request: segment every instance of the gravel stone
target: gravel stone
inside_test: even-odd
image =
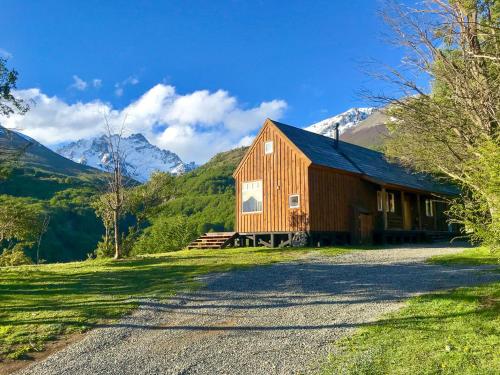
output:
[[[499,273],[487,272],[488,266],[477,267],[469,266],[445,267],[423,263],[431,255],[456,253],[464,248],[429,246],[358,252],[328,258],[315,253],[294,262],[276,264],[203,277],[206,287],[195,292],[180,294],[167,301],[144,300],[135,312],[114,324],[97,328],[91,331],[80,341],[22,370],[18,374],[105,374],[109,375],[142,374],[295,374],[314,373],[328,354],[333,341],[352,332],[358,327],[375,320],[383,314],[401,308],[404,299],[422,293],[500,279]]]

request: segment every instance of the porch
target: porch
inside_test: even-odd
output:
[[[374,232],[389,231],[422,232],[452,232],[454,228],[450,227],[447,222],[445,213],[448,208],[448,203],[441,197],[434,195],[411,191],[393,189],[382,186],[377,193],[377,211],[375,217]]]
[[[449,240],[457,234],[457,229],[448,224],[445,213],[448,207],[447,202],[442,198],[434,195],[413,191],[390,188],[382,185],[377,192],[377,209],[373,231],[372,241],[376,244],[389,244],[410,243],[429,242]]]

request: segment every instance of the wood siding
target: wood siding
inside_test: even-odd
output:
[[[249,150],[241,165],[234,175],[236,184],[236,230],[241,233],[268,232],[288,232],[300,230],[309,230],[308,220],[309,214],[308,167],[310,161],[303,156],[273,125],[267,123],[259,134]],[[262,180],[263,184],[263,210],[259,213],[242,213],[242,194],[241,190],[242,182]],[[300,207],[295,209],[289,209],[288,199],[291,194],[299,194]],[[273,153],[265,155],[264,150],[265,141],[273,141]]]
[[[355,208],[370,213],[376,213],[376,187],[357,176],[335,171],[335,170],[312,166],[309,168],[310,204],[310,231],[317,231],[352,232],[355,228],[354,214]]]
[[[235,230],[241,233],[261,233],[305,231],[312,232],[335,232],[350,233],[351,242],[368,238],[369,226],[376,232],[384,231],[383,214],[377,210],[377,191],[383,189],[380,185],[359,175],[313,164],[270,120],[266,122],[234,174],[236,193],[236,221]],[[408,230],[447,230],[444,212],[446,205],[440,202],[434,202],[434,217],[425,217],[425,199],[434,198],[430,194],[394,186],[385,186],[386,192],[395,194],[395,212],[387,212],[387,230],[405,230],[402,191],[407,202],[406,222]],[[242,213],[242,183],[262,180],[262,212]],[[289,195],[299,195],[300,208],[289,208]],[[268,141],[273,141],[273,152],[265,155],[264,144]],[[420,210],[417,203],[420,195]]]

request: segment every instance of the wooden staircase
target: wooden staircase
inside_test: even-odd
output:
[[[197,239],[190,243],[187,248],[190,249],[222,249],[230,245],[234,246],[234,242],[238,234],[237,232],[209,232],[204,234]]]

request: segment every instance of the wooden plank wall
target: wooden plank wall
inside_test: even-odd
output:
[[[310,231],[332,231],[339,232],[352,231],[354,227],[353,206],[359,207],[376,214],[376,186],[362,180],[357,176],[346,174],[332,170],[314,166],[310,166],[309,171],[310,199]]]
[[[236,230],[241,233],[270,232],[308,230],[309,205],[308,178],[308,166],[310,162],[292,146],[288,140],[282,136],[274,126],[267,124],[250,149],[246,160],[235,176],[236,184]],[[263,213],[241,213],[241,182],[263,180]],[[289,209],[288,200],[290,194],[300,194],[300,209]],[[273,153],[266,155],[264,151],[264,142],[273,140]],[[302,227],[297,229],[297,224]]]

